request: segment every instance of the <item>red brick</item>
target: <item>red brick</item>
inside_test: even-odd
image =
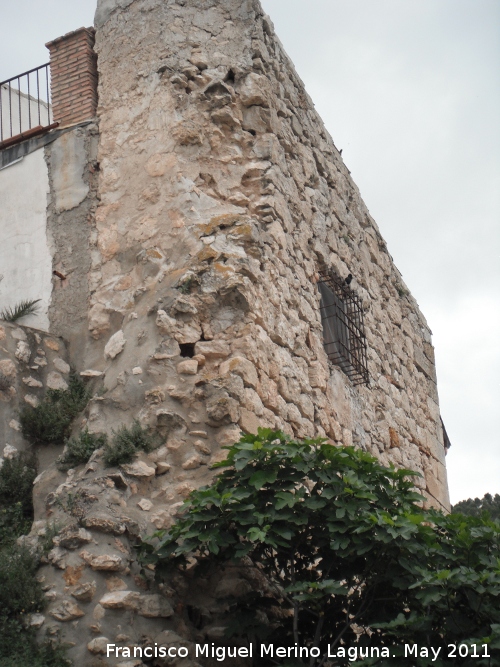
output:
[[[51,57],[51,73],[52,103],[54,120],[59,122],[63,125],[75,124],[88,119],[95,115],[97,104],[97,57],[93,50],[94,38],[94,29],[82,28],[65,35],[47,44]]]

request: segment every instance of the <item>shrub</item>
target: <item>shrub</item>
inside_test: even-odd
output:
[[[36,572],[39,564],[37,558],[30,552],[28,548],[15,545],[1,550],[0,555],[0,614],[15,617],[25,613],[40,612],[43,608],[45,600],[41,586],[36,579]]]
[[[64,647],[54,646],[47,642],[41,646],[37,646],[35,630],[26,626],[25,619],[27,614],[42,611],[46,602],[40,583],[35,579],[39,561],[27,548],[12,545],[0,551],[0,667],[66,667],[69,663],[64,656]]]
[[[20,452],[11,459],[5,460],[0,471],[0,548],[13,541],[21,535],[29,532],[33,517],[33,482],[37,474],[35,457],[29,452]]]
[[[93,434],[86,429],[77,436],[67,441],[65,453],[57,460],[58,467],[62,470],[77,466],[82,463],[86,463],[92,455],[95,450],[106,447],[108,437],[104,434]]]
[[[11,380],[5,375],[1,372],[0,373],[0,391],[5,391],[10,388],[12,384]]]
[[[242,576],[255,583],[255,590],[227,599],[227,636],[236,636],[249,642],[264,638],[269,644],[319,650],[319,660],[287,660],[280,665],[324,665],[329,646],[335,648],[335,666],[352,664],[346,648],[385,648],[380,660],[364,660],[363,665],[390,665],[385,657],[401,656],[405,644],[424,646],[467,643],[488,644],[491,653],[500,646],[500,525],[490,520],[423,510],[412,480],[417,473],[382,466],[373,456],[351,447],[334,447],[321,440],[294,441],[282,433],[260,428],[258,435],[247,435],[229,449],[226,460],[213,467],[224,468],[211,485],[191,493],[173,527],[156,532],[154,541],[142,545],[141,562],[154,565],[158,579],[175,568],[189,568],[190,577],[209,568],[212,573],[222,572],[229,563],[238,564]],[[271,666],[274,660],[263,658],[253,664]],[[475,665],[494,665],[485,659],[472,660]],[[415,659],[415,667],[431,664],[425,659]],[[456,665],[470,665],[470,660],[457,658]],[[440,659],[432,664],[445,665]]]
[[[9,507],[0,507],[0,548],[1,548],[17,539],[20,536],[29,532],[32,524],[32,519],[25,516],[21,502],[17,502]]]
[[[48,390],[46,397],[37,407],[28,406],[23,409],[20,414],[21,429],[24,437],[34,443],[43,444],[62,444],[69,433],[72,421],[85,407],[90,397],[90,393],[86,389],[82,381],[75,376],[70,376],[68,390]]]
[[[32,453],[20,452],[11,459],[5,460],[0,471],[0,667],[66,667],[69,663],[65,657],[65,649],[59,645],[53,645],[47,642],[39,646],[36,641],[36,630],[26,626],[26,615],[43,610],[46,601],[41,586],[36,577],[39,561],[40,552],[33,554],[26,546],[20,546],[15,543],[16,538],[29,532],[33,516],[32,484],[36,474],[36,462]],[[42,542],[41,547],[45,551],[55,532],[55,525],[47,529],[46,544]]]
[[[106,466],[114,466],[133,461],[139,451],[151,451],[155,446],[154,440],[149,434],[147,429],[143,429],[138,421],[134,420],[132,427],[130,429],[124,426],[114,433],[112,442],[107,444],[105,448],[104,459]]]

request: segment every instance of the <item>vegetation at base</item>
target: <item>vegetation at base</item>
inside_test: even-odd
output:
[[[11,387],[12,383],[11,379],[7,377],[4,373],[0,372],[0,391],[5,391]]]
[[[9,459],[5,459],[0,470],[0,548],[4,545],[13,541],[21,535],[29,532],[33,518],[33,511],[32,492],[33,482],[37,474],[36,460],[30,452],[21,452]]]
[[[500,525],[485,517],[475,518],[422,509],[422,498],[414,487],[415,472],[383,467],[373,456],[350,447],[334,447],[321,440],[296,441],[279,432],[259,428],[258,435],[247,435],[228,449],[227,459],[214,467],[222,468],[212,485],[190,493],[180,517],[168,531],[162,530],[140,546],[141,563],[153,565],[160,580],[179,568],[189,568],[190,577],[222,571],[230,562],[239,566],[241,576],[253,582],[253,591],[227,600],[226,636],[249,642],[260,640],[280,646],[318,647],[322,657],[330,647],[390,647],[390,655],[401,656],[405,643],[428,647],[464,643],[486,644],[492,654],[500,649]],[[456,657],[452,664],[494,667],[490,659]],[[281,661],[282,666],[323,665],[322,659]],[[394,666],[394,658],[364,659],[362,665]],[[428,667],[430,658],[412,658],[413,667]],[[343,667],[353,662],[340,656],[331,663]],[[442,655],[431,664],[443,667],[451,663]],[[256,667],[274,664],[267,658],[257,658]]]
[[[39,306],[37,305],[42,299],[38,299],[36,300],[25,300],[18,303],[13,308],[7,307],[0,312],[0,319],[9,322],[14,322],[29,315],[37,314],[39,310]]]
[[[33,628],[27,627],[26,622],[29,614],[43,611],[46,602],[41,586],[36,577],[36,573],[39,565],[38,558],[25,547],[12,545],[0,549],[0,667],[65,667],[70,664],[64,656],[65,652],[63,647],[47,642],[40,646],[36,643],[36,632]]]
[[[90,398],[90,394],[81,380],[76,376],[70,376],[67,390],[48,390],[46,397],[35,407],[27,406],[20,412],[20,421],[23,437],[35,444],[63,444],[69,433],[72,421],[84,408]]]
[[[132,427],[130,428],[123,426],[114,434],[111,443],[108,442],[105,447],[104,458],[105,465],[109,467],[126,463],[130,463],[134,461],[139,451],[152,451],[157,445],[154,438],[150,435],[147,429],[143,429],[138,420],[134,420]]]
[[[107,442],[107,435],[91,433],[86,429],[79,434],[79,435],[68,440],[66,446],[64,454],[59,457],[57,461],[57,465],[59,469],[64,470],[74,467],[87,462],[96,449],[106,448]]]
[[[0,469],[0,667],[65,667],[69,664],[64,656],[65,650],[60,646],[47,643],[39,646],[36,641],[36,630],[25,626],[29,614],[43,611],[45,599],[41,586],[36,577],[40,553],[32,553],[27,547],[17,545],[16,539],[30,531],[33,518],[32,486],[37,473],[35,457],[29,452],[20,452],[10,459],[6,459]]]
[[[458,512],[467,516],[479,517],[486,513],[494,520],[500,521],[500,494],[496,494],[493,498],[492,494],[487,493],[482,499],[478,498],[464,500],[453,506],[453,512]]]

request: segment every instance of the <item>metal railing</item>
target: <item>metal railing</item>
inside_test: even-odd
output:
[[[32,130],[42,129],[51,125],[50,71],[50,64],[48,63],[18,75],[0,83],[0,144],[12,138]]]
[[[368,359],[367,354],[367,341],[365,333],[363,307],[360,297],[350,288],[348,283],[339,276],[334,269],[321,266],[319,270],[319,279],[318,284],[321,295],[321,303],[320,307],[324,336],[324,345],[328,358],[335,364],[350,378],[354,385],[363,384],[369,385]]]

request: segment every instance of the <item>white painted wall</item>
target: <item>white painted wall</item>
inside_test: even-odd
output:
[[[28,130],[39,125],[46,126],[50,124],[50,111],[46,102],[40,101],[40,103],[34,98],[18,90],[11,86],[10,91],[8,85],[3,85],[0,89],[1,100],[0,133],[0,140],[4,140]]]
[[[47,222],[47,196],[49,192],[48,168],[44,158],[44,149],[41,148],[0,171],[0,311],[7,307],[11,307],[23,300],[32,299],[41,299],[39,314],[21,319],[22,324],[49,331],[48,308],[52,291],[52,261],[46,232]]]

